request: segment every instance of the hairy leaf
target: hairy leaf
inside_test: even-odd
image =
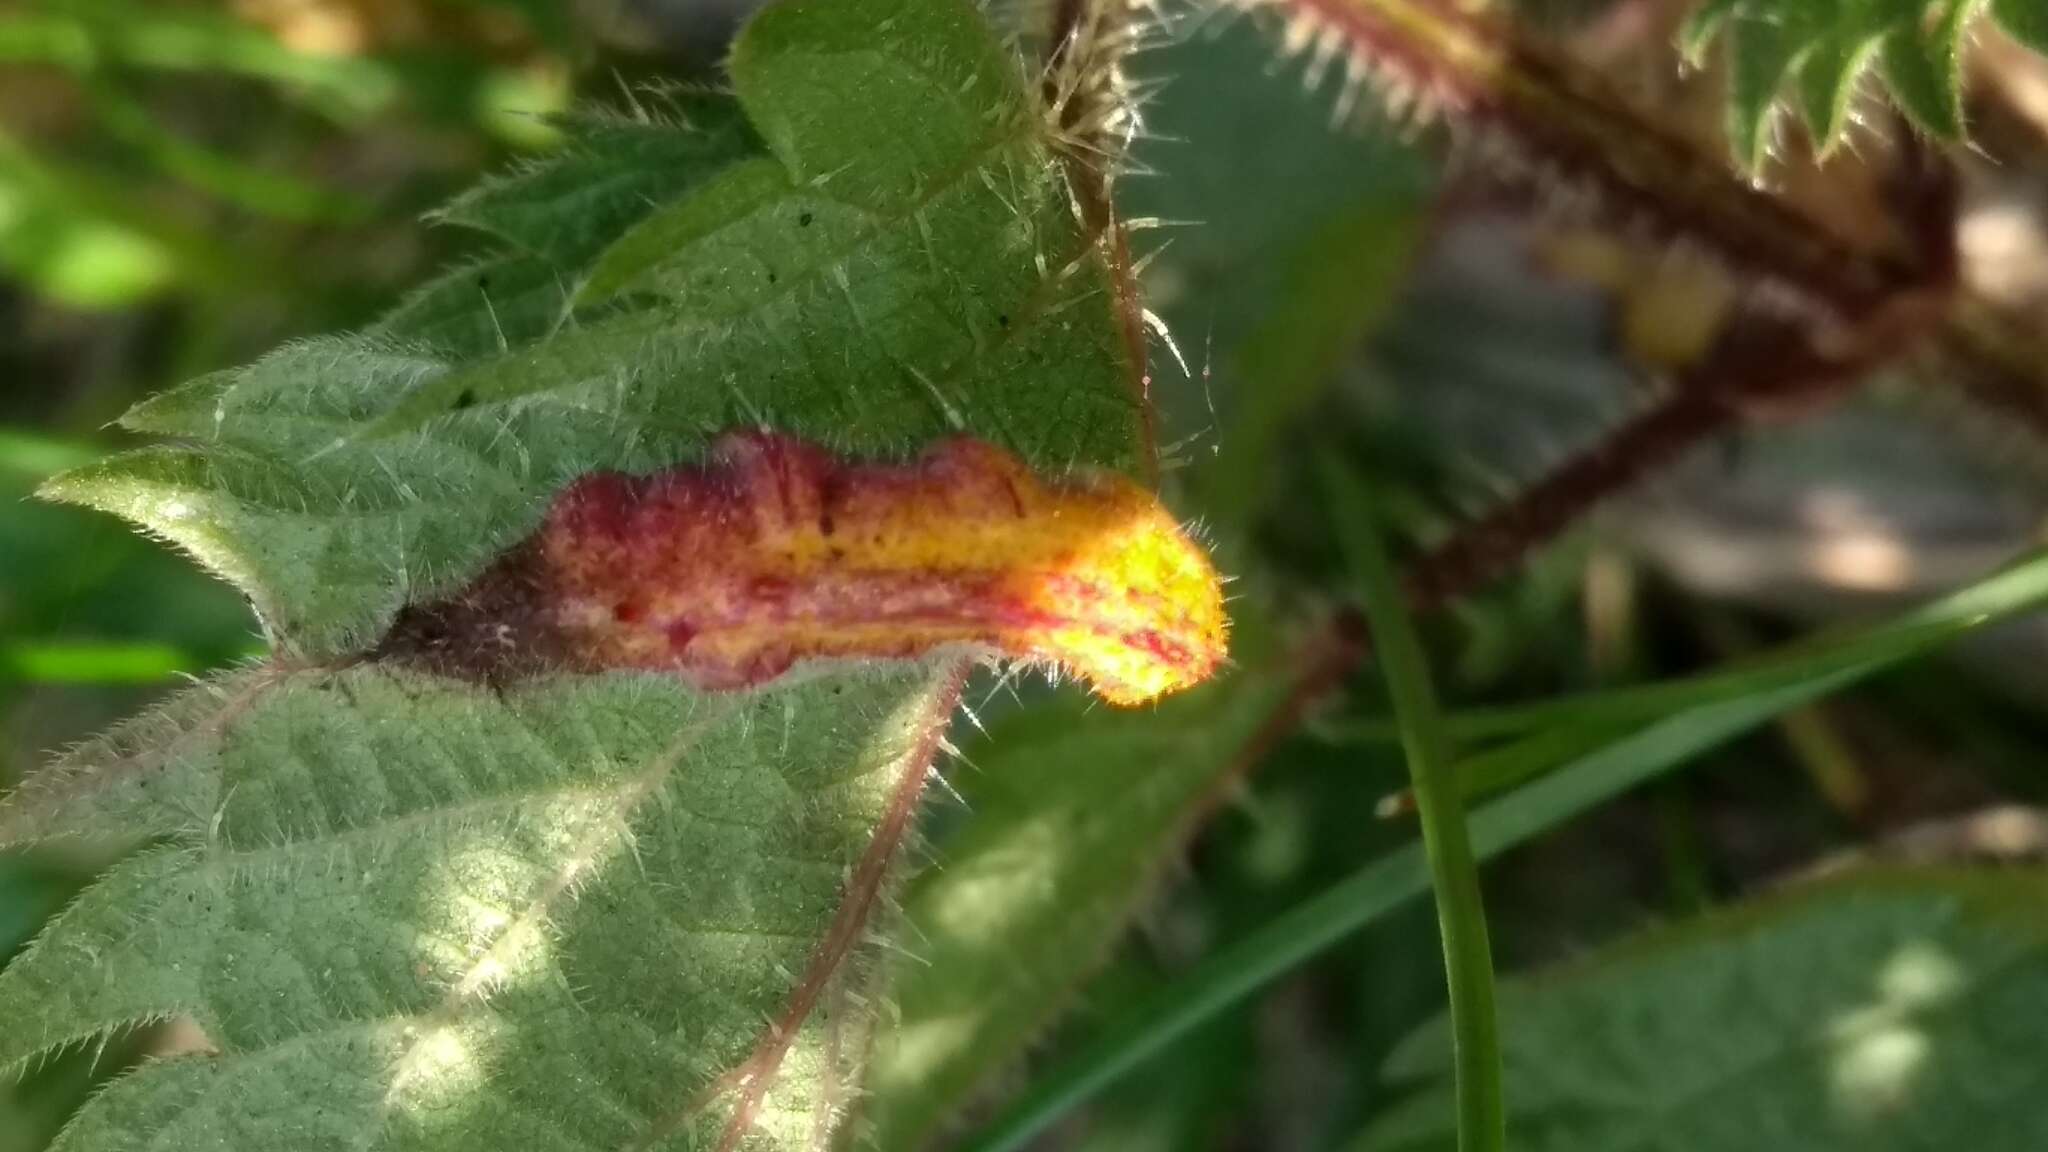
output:
[[[2048,1005],[2048,938],[2038,914],[2048,883],[2039,872],[1886,871],[1802,887],[1686,925],[1652,931],[1564,969],[1506,985],[1502,999],[1511,1123],[1516,1148],[1588,1150],[1666,1145],[1699,1150],[1773,1148],[1881,1150],[1965,1146],[1999,1152],[2039,1148],[2048,1133],[2035,1099],[2048,1042],[2034,1025]],[[1360,1148],[1413,1150],[1451,1147],[1447,1034],[1434,1025],[1395,1054],[1389,1073],[1418,1092],[1378,1124]]]
[[[372,330],[396,341],[429,345],[453,360],[462,361],[541,341],[568,322],[571,298],[592,261],[626,229],[729,164],[761,150],[736,102],[704,94],[672,94],[650,98],[654,111],[636,120],[590,114],[572,122],[574,133],[560,155],[510,176],[487,181],[434,214],[434,220],[489,236],[504,249],[453,270],[419,289]]]
[[[712,1141],[728,1117],[708,1089],[752,1054],[838,909],[845,876],[897,792],[920,781],[951,695],[931,690],[932,670],[824,681],[750,695],[699,695],[665,679],[618,676],[545,681],[505,692],[378,667],[251,671],[188,694],[164,711],[77,752],[31,782],[0,818],[0,835],[122,837],[146,842],[79,898],[0,976],[0,1069],[18,1070],[126,1025],[177,1015],[198,1023],[205,1050],[152,1064],[99,1094],[57,1147],[102,1150],[163,1145],[246,1148],[693,1147]],[[798,1146],[820,1122],[838,1034],[858,1026],[834,1003],[793,1038],[791,1090],[761,1110],[759,1147]]]
[[[952,777],[971,813],[966,824],[937,848],[937,863],[907,888],[905,949],[916,958],[897,965],[898,1025],[880,1038],[858,1133],[863,1146],[892,1150],[924,1146],[992,1080],[1016,1064],[1080,997],[1083,983],[1108,961],[1165,859],[1174,858],[1199,816],[1258,754],[1257,738],[1281,713],[1320,692],[1313,653],[1257,655],[1262,639],[1253,595],[1238,600],[1235,676],[1135,717],[1062,707],[1006,718],[970,746]],[[1338,349],[1374,324],[1389,303],[1385,289],[1406,254],[1425,185],[1414,158],[1385,138],[1363,151],[1302,111],[1294,81],[1264,73],[1270,55],[1250,21],[1199,29],[1133,59],[1133,71],[1169,80],[1145,110],[1153,137],[1140,143],[1138,160],[1160,178],[1130,182],[1119,202],[1131,215],[1204,222],[1147,257],[1153,304],[1214,359],[1219,395],[1213,406],[1189,395],[1182,407],[1211,423],[1190,432],[1220,449],[1183,474],[1199,515],[1230,533],[1245,529],[1306,400],[1318,394]],[[1166,370],[1155,388],[1207,389]]]
[[[742,38],[733,63],[738,101],[772,151],[764,156],[711,116],[712,139],[652,146],[643,127],[593,134],[575,156],[457,202],[449,218],[517,242],[520,248],[432,288],[377,333],[293,345],[251,366],[204,378],[134,409],[128,427],[181,438],[56,480],[49,494],[121,513],[176,541],[245,590],[284,649],[315,660],[367,647],[404,603],[466,584],[496,552],[533,530],[548,498],[572,478],[600,467],[640,472],[692,456],[722,427],[767,422],[856,455],[887,455],[945,434],[968,431],[1054,471],[1079,462],[1135,471],[1141,455],[1139,408],[1123,341],[1109,317],[1109,277],[1071,207],[1036,107],[972,6],[928,0],[819,2],[771,8]],[[688,184],[615,239],[540,222],[551,214],[615,229],[665,184]],[[671,171],[659,178],[620,178],[636,154]],[[470,315],[454,304],[481,275]],[[559,263],[601,248],[586,270]]]
[[[1070,999],[1078,982],[1104,961],[1163,858],[1217,796],[1253,735],[1290,690],[1284,677],[1262,669],[1184,695],[1141,717],[1083,712],[1076,706],[1034,708],[999,724],[965,752],[969,767],[955,781],[973,816],[944,846],[939,865],[919,875],[906,890],[907,945],[917,958],[900,966],[897,1023],[883,1035],[868,1077],[869,1100],[858,1132],[863,1145],[890,1150],[922,1147],[990,1074],[1018,1057]]]
[[[1972,19],[1982,14],[2038,49],[2048,52],[2048,20],[2032,0],[1709,0],[1691,19],[1682,35],[1687,52],[1697,61],[1717,38],[1725,41],[1729,68],[1727,131],[1740,161],[1752,172],[1761,167],[1773,146],[1772,119],[1788,96],[1823,148],[1831,148],[1843,138],[1856,87],[1873,68],[1900,107],[1923,130],[1947,140],[1960,136],[1963,131],[1961,58]]]
[[[899,457],[958,433],[1010,449],[1054,485],[1064,469],[1137,473],[1146,455],[1133,373],[1102,253],[1075,216],[1033,92],[969,0],[786,0],[755,19],[733,57],[734,99],[671,95],[629,120],[581,120],[564,155],[464,196],[441,215],[494,244],[363,334],[310,340],[140,404],[124,423],[173,440],[64,475],[48,494],[120,513],[184,547],[247,594],[279,650],[267,663],[196,689],[56,763],[0,804],[0,847],[59,839],[133,847],[0,974],[0,1076],[40,1066],[147,1021],[189,1020],[200,1038],[190,1052],[146,1063],[94,1097],[60,1137],[59,1149],[815,1148],[831,1138],[878,998],[867,933],[959,686],[959,664],[914,657],[709,693],[661,672],[454,669],[379,645],[401,612],[465,588],[535,529],[563,489],[593,471],[652,472],[695,466],[732,426],[765,424],[863,459]]]

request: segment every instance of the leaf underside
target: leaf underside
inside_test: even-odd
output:
[[[202,686],[54,764],[0,804],[0,849],[65,838],[136,846],[0,973],[0,1076],[152,1020],[188,1018],[205,1038],[199,1050],[145,1064],[90,1101],[58,1141],[58,1149],[817,1148],[846,1109],[879,993],[859,893],[887,888],[888,826],[920,788],[958,691],[956,658],[808,669],[755,692],[702,693],[664,676],[620,672],[482,684],[363,658],[403,607],[460,587],[529,532],[566,481],[595,470],[651,471],[694,459],[728,427],[767,424],[858,456],[904,456],[959,432],[1008,447],[1038,467],[1142,470],[1141,415],[1104,260],[1077,220],[1031,87],[968,0],[791,0],[755,18],[732,58],[734,94],[660,93],[632,116],[580,117],[563,154],[457,199],[439,218],[485,239],[483,254],[427,285],[366,333],[309,340],[140,404],[124,424],[171,440],[57,478],[46,494],[118,513],[183,547],[250,597],[279,651],[273,661]]]

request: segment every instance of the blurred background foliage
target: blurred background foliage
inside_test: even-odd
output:
[[[1172,501],[1207,523],[1240,587],[1237,686],[1120,733],[1099,713],[994,695],[982,712],[997,735],[951,768],[966,808],[940,801],[933,849],[1057,798],[1111,805],[1169,841],[1194,804],[1222,801],[1183,853],[1123,859],[1061,913],[1080,943],[1004,1040],[1049,1066],[1126,1003],[1411,839],[1375,806],[1406,780],[1376,673],[1366,668],[1239,780],[1213,763],[1245,743],[1242,696],[1273,692],[1304,629],[1350,590],[1309,461],[1336,452],[1371,481],[1403,537],[1425,541],[1531,479],[1643,404],[1657,360],[1724,288],[1674,254],[1594,229],[1532,227],[1523,205],[1445,169],[1406,123],[1331,124],[1339,83],[1277,65],[1270,28],[1189,10],[1140,58],[1147,131],[1118,195],[1124,216],[1159,226],[1138,234],[1150,302],[1175,337],[1153,360]],[[486,171],[548,150],[552,115],[583,101],[625,102],[643,80],[709,81],[744,0],[30,0],[0,11],[0,790],[46,753],[130,713],[177,681],[261,651],[253,618],[226,587],[109,518],[25,499],[41,477],[120,445],[105,423],[138,397],[309,333],[361,325],[464,249],[417,218]],[[2048,504],[2041,449],[1925,385],[1894,379],[1821,417],[1756,429],[1704,450],[1534,558],[1519,578],[1428,623],[1446,698],[1460,709],[1689,675],[1835,620],[1871,619],[1979,576],[2037,540]],[[2048,634],[2038,623],[2005,628],[1950,657],[1912,661],[1691,758],[1689,768],[1549,831],[1486,873],[1496,953],[1505,972],[1540,970],[1656,923],[1694,921],[1821,859],[1908,843],[1947,863],[2035,857],[2048,730],[2038,669]],[[1045,1147],[1104,1149],[1338,1149],[1369,1129],[1376,1146],[1433,1146],[1427,1126],[1399,1126],[1400,1079],[1428,1062],[1402,1042],[1442,1009],[1442,959],[1428,905],[1414,901],[1200,1030],[1056,1129]],[[1976,278],[2018,306],[2038,307],[2048,275],[2036,195],[2048,157],[2048,66],[1995,43],[1980,50],[1969,96],[1984,152],[1968,160],[1964,250]],[[1529,2],[1523,18],[1702,135],[1720,131],[1711,73],[1682,80],[1671,46],[1684,3]],[[174,1038],[124,1036],[0,1091],[0,1152],[38,1149],[95,1080]],[[0,960],[96,866],[88,854],[0,859]],[[1787,168],[1787,191],[1853,221],[1869,196],[1852,158],[1824,170]],[[881,1122],[930,1134],[918,1101],[889,1098]],[[1105,958],[1087,925],[1107,931],[1135,906],[1138,923]],[[1089,789],[1158,770],[1154,792]],[[1531,1020],[1549,1014],[1591,1020],[1532,993]],[[1077,996],[1059,982],[1107,961]],[[1013,1090],[1033,1074],[1011,1068],[993,1083]]]

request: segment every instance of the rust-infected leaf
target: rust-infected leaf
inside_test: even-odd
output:
[[[669,670],[711,689],[758,686],[808,659],[909,659],[941,648],[964,648],[1052,663],[1082,678],[1109,703],[1134,706],[1201,682],[1225,657],[1227,625],[1218,576],[1202,548],[1186,534],[1153,494],[1121,475],[1092,471],[1047,481],[1005,450],[968,437],[944,441],[909,463],[844,461],[795,436],[763,431],[726,433],[705,462],[640,477],[608,472],[585,476],[558,495],[540,530],[455,597],[406,610],[379,651],[463,675],[500,679],[560,668]]]

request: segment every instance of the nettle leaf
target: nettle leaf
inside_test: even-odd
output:
[[[1137,901],[1150,891],[1164,853],[1172,853],[1243,762],[1244,749],[1293,688],[1283,675],[1261,668],[1177,697],[1144,716],[1116,716],[1075,706],[1038,708],[1016,714],[969,747],[954,780],[972,817],[941,849],[939,864],[915,877],[903,899],[916,959],[899,964],[896,1019],[877,1043],[856,1136],[862,1146],[888,1150],[924,1147],[994,1073],[1020,1058],[1073,998],[1079,983],[1107,960]]]
[[[2037,50],[2048,51],[2048,18],[2033,0],[1709,0],[1690,20],[1681,37],[1688,55],[1698,61],[1716,39],[1726,41],[1729,70],[1727,130],[1740,162],[1753,172],[1763,167],[1773,145],[1772,121],[1788,95],[1822,147],[1829,150],[1843,138],[1856,87],[1873,67],[1900,108],[1923,130],[1941,139],[1957,139],[1963,132],[1961,57],[1973,18],[1985,16]]]
[[[1952,1147],[2017,1152],[2043,1147],[2048,1125],[2035,1101],[2048,1043],[2036,1025],[2048,1008],[2048,937],[2039,914],[2048,879],[2038,872],[1883,869],[1801,887],[1691,923],[1652,931],[1554,973],[1504,985],[1500,1002],[1514,1146],[1534,1152],[1670,1146],[1697,1150],[1773,1148],[1873,1151]],[[1377,1125],[1362,1149],[1451,1149],[1448,1035],[1439,1024],[1420,1033],[1393,1056],[1389,1074],[1417,1090]]]
[[[295,344],[249,367],[208,376],[137,407],[123,419],[130,429],[183,438],[54,480],[47,494],[120,513],[184,546],[247,592],[281,648],[312,660],[370,645],[407,601],[462,586],[502,548],[532,532],[548,499],[573,477],[600,467],[642,472],[692,456],[728,426],[768,423],[853,455],[890,455],[949,433],[969,432],[1054,472],[1079,463],[1136,472],[1144,450],[1134,374],[1110,309],[1110,280],[1089,234],[1076,220],[1043,123],[1016,66],[969,3],[928,0],[813,2],[772,7],[749,27],[732,59],[737,100],[770,151],[756,154],[737,128],[712,126],[713,139],[655,149],[640,128],[593,134],[573,156],[457,203],[449,218],[515,240],[521,247],[433,286],[377,332]],[[610,240],[539,222],[550,210],[625,231]],[[672,169],[662,179],[623,179],[634,153]],[[690,188],[633,217],[663,180]],[[584,269],[561,263],[603,247]]]
[[[0,834],[124,835],[154,843],[109,870],[0,976],[0,1068],[18,1069],[141,1021],[188,1016],[206,1035],[205,1052],[153,1062],[104,1090],[67,1129],[56,1148],[709,1148],[729,1120],[713,1088],[755,1053],[839,908],[847,873],[899,791],[920,783],[952,695],[932,689],[933,669],[825,680],[752,694],[700,695],[664,679],[617,676],[542,681],[503,693],[382,667],[334,671],[254,670],[190,694],[161,715],[65,758],[8,810]],[[841,992],[802,1022],[746,1147],[800,1147],[831,1117],[824,1096],[863,1027],[864,964],[847,964],[831,977]]]
[[[1239,669],[1222,681],[1165,701],[1147,716],[1120,716],[1073,706],[1034,710],[992,723],[950,774],[971,815],[905,890],[905,912],[915,957],[896,964],[897,1023],[879,1038],[855,1134],[860,1146],[888,1150],[942,1146],[945,1127],[1029,1052],[1084,996],[1083,985],[1112,955],[1139,903],[1153,895],[1163,860],[1175,859],[1202,816],[1257,754],[1258,735],[1314,694],[1314,649],[1279,652],[1253,593],[1236,598],[1233,646]],[[1153,305],[1198,333],[1212,329],[1222,403],[1188,406],[1223,422],[1198,434],[1226,446],[1180,473],[1203,520],[1220,525],[1225,547],[1260,503],[1265,482],[1289,448],[1288,428],[1326,379],[1336,349],[1376,323],[1423,206],[1425,186],[1413,157],[1378,139],[1357,164],[1332,158],[1326,124],[1298,114],[1299,89],[1291,80],[1257,74],[1271,57],[1252,22],[1202,27],[1136,57],[1132,66],[1169,82],[1146,105],[1152,138],[1139,143],[1137,161],[1164,178],[1130,183],[1119,203],[1128,214],[1205,222],[1147,258]]]
[[[847,647],[886,661],[845,660],[739,690],[708,691],[671,672],[527,660],[515,675],[405,649],[394,621],[459,609],[525,548],[562,492],[595,470],[717,477],[736,426],[773,425],[772,442],[872,459],[876,477],[948,466],[891,464],[958,433],[980,440],[987,475],[1030,465],[1056,508],[1129,504],[1149,449],[1102,251],[1076,217],[1031,84],[968,0],[788,0],[757,16],[735,50],[734,97],[671,96],[631,120],[584,120],[565,154],[462,197],[441,218],[488,235],[494,248],[427,287],[370,332],[309,340],[140,404],[124,423],[174,439],[57,478],[46,494],[119,513],[181,545],[248,595],[280,651],[268,662],[203,686],[59,761],[0,803],[0,850],[59,839],[134,846],[0,973],[0,1078],[161,1020],[189,1019],[204,1040],[120,1077],[72,1119],[58,1149],[771,1149],[822,1146],[846,1106],[879,992],[870,925],[959,689],[960,661],[921,642]],[[972,544],[965,527],[924,548]]]
[[[568,146],[545,162],[508,176],[486,181],[432,216],[437,222],[472,230],[494,240],[503,248],[422,286],[372,330],[398,342],[427,344],[453,360],[467,360],[543,340],[569,322],[570,300],[592,261],[630,226],[733,162],[761,152],[761,145],[736,102],[725,96],[691,92],[653,95],[638,121],[591,113],[571,121]]]

